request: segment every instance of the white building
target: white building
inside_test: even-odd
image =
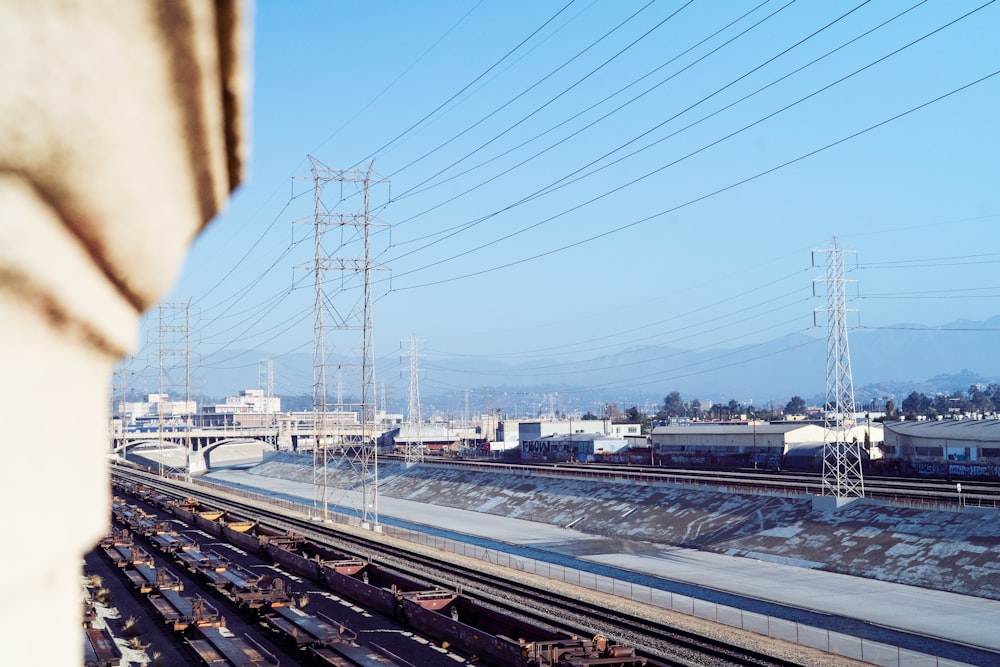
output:
[[[121,415],[127,424],[141,420],[161,417],[165,419],[197,414],[197,405],[196,401],[172,400],[168,394],[147,394],[146,402],[122,402],[119,406]]]
[[[606,422],[605,430],[605,434],[618,438],[622,438],[634,444],[644,443],[645,439],[642,434],[642,424],[627,422],[629,423]]]
[[[614,423],[610,420],[560,419],[562,420],[504,420],[499,423],[497,439],[503,441],[515,440],[522,442],[549,436],[574,434],[593,433],[620,438],[641,435],[641,425],[637,423]]]
[[[260,389],[248,389],[240,391],[239,395],[226,397],[224,404],[215,404],[205,407],[205,413],[226,414],[249,413],[258,414],[272,414],[280,412],[281,404],[280,397],[264,395],[264,391]]]
[[[655,453],[664,463],[671,464],[742,467],[752,465],[776,467],[788,456],[798,458],[805,455],[822,462],[823,443],[832,440],[832,433],[821,424],[797,422],[777,423],[739,423],[723,424],[717,423],[657,426],[652,431],[651,440]],[[869,444],[866,450],[871,458],[880,458],[883,433],[881,424],[861,423],[848,430],[848,439]]]
[[[608,454],[620,452],[628,448],[627,435],[640,436],[641,424],[620,424],[605,420],[564,419],[560,420],[523,421],[516,422],[518,443],[522,458],[556,460],[592,460],[595,454]],[[512,440],[507,437],[508,421],[504,420],[498,432],[499,439],[506,445]]]

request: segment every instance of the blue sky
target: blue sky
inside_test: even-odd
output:
[[[274,357],[313,350],[313,194],[308,154],[332,169],[368,168],[382,181],[371,186],[373,284],[376,367],[380,379],[400,384],[400,341],[419,338],[425,382],[433,388],[434,361],[459,354],[474,363],[582,360],[641,344],[720,350],[815,329],[812,312],[825,302],[813,296],[812,250],[829,248],[833,236],[848,250],[854,326],[943,325],[959,319],[982,320],[1000,313],[1000,133],[996,122],[1000,88],[1000,3],[958,1],[898,2],[753,1],[749,2],[436,1],[430,2],[258,2],[254,19],[250,173],[224,213],[197,239],[169,301],[190,302],[197,353],[206,369],[231,367],[233,350],[256,349]],[[331,312],[350,313],[361,295],[355,275],[327,271]],[[329,231],[323,239],[326,257],[360,257],[360,246]],[[324,207],[347,214],[361,211],[357,195],[338,203],[339,183],[324,189]],[[348,355],[361,337],[340,332],[330,344]],[[145,354],[155,347],[156,310],[144,325]],[[278,371],[277,391],[309,386],[309,378],[283,378]]]

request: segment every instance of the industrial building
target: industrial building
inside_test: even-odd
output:
[[[281,412],[281,398],[274,396],[266,396],[263,389],[247,389],[240,391],[238,395],[225,397],[225,403],[209,405],[203,408],[203,413],[226,414],[260,413],[272,414]]]
[[[888,422],[884,424],[885,436],[884,450],[886,463],[904,474],[969,478],[1000,478],[1000,419],[946,419],[938,421],[910,421]]]
[[[570,419],[553,420],[502,420],[498,426],[497,441],[507,450],[513,446],[519,447],[522,459],[559,461],[580,460],[593,460],[595,455],[619,453],[628,449],[630,438],[641,440],[644,446],[646,441],[641,435],[641,424],[613,422],[607,419],[597,420]]]
[[[531,440],[521,440],[521,458],[528,460],[567,461],[593,461],[595,455],[615,454],[626,450],[629,444],[625,439],[617,436],[600,433],[571,433],[550,435]]]
[[[447,452],[457,452],[464,441],[476,435],[469,429],[458,429],[444,423],[424,423],[418,424],[404,423],[378,437],[380,447],[394,448],[401,451],[411,444],[416,446],[427,453],[440,454]]]
[[[692,423],[685,425],[654,426],[651,437],[653,453],[663,464],[714,467],[755,467],[811,469],[822,465],[824,443],[831,437],[822,424],[798,422],[764,423]],[[871,459],[881,458],[882,428],[879,423],[854,425],[849,431],[848,437],[864,444],[864,450]]]

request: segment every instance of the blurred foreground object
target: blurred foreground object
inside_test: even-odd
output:
[[[80,559],[109,525],[107,466],[110,380],[115,361],[135,349],[140,313],[165,295],[174,282],[190,242],[223,205],[243,175],[246,30],[242,4],[235,1],[8,0],[0,3],[0,364],[4,377],[0,393],[4,430],[0,493],[6,519],[0,628],[4,664],[82,665]]]

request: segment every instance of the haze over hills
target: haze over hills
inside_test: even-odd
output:
[[[468,388],[472,413],[501,406],[509,413],[528,414],[542,406],[539,395],[558,393],[562,409],[587,409],[606,402],[641,406],[659,403],[668,392],[679,391],[685,400],[753,402],[756,406],[782,405],[795,394],[816,405],[824,396],[826,340],[824,329],[817,327],[815,335],[796,334],[759,344],[703,351],[694,351],[664,346],[641,346],[571,364],[534,360],[524,363],[445,358],[421,360],[421,399],[426,415],[435,410],[461,415]],[[914,390],[930,394],[968,389],[970,383],[1000,382],[1000,355],[996,354],[1000,331],[1000,315],[983,321],[958,321],[937,327],[904,324],[878,329],[856,329],[849,333],[855,391],[858,402],[889,398],[901,399]],[[192,376],[200,379],[191,390],[198,395],[221,397],[259,386],[257,362],[268,357],[266,352],[243,350],[228,365],[234,370],[192,369]],[[285,355],[274,360],[276,394],[311,396],[312,352]],[[397,368],[392,370],[389,411],[406,411],[405,380],[400,385]],[[155,369],[135,378],[129,390],[143,393],[157,391]],[[346,374],[343,385],[345,400],[353,388]],[[454,388],[444,392],[433,389],[442,386]]]

